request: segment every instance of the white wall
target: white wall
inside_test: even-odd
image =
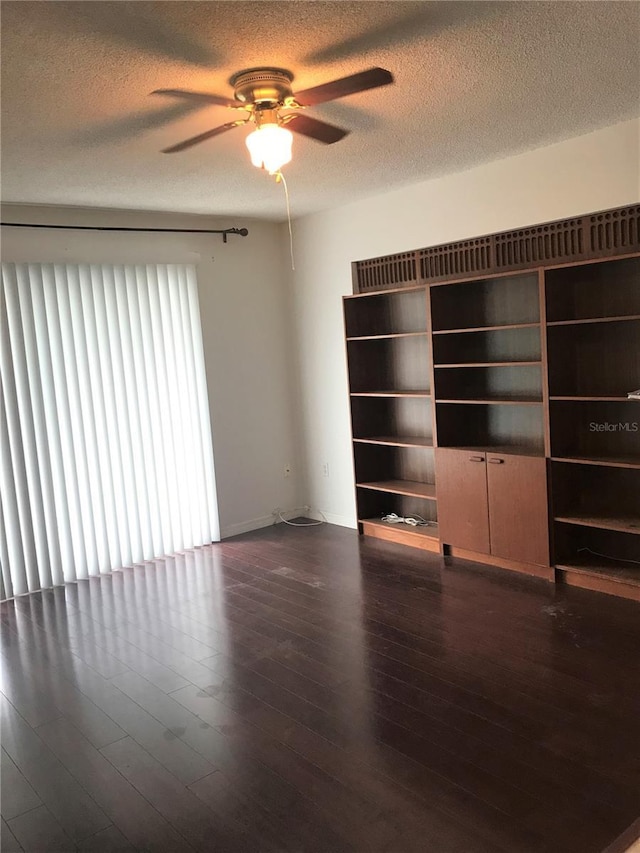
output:
[[[136,212],[4,205],[2,221],[15,221],[182,228],[248,226],[249,237],[230,237],[226,246],[214,235],[47,231],[1,229],[4,260],[111,262],[184,262],[197,263],[222,536],[270,523],[272,508],[309,504],[325,513],[329,521],[354,527],[355,512],[341,296],[351,292],[350,264],[354,260],[442,243],[636,202],[640,199],[640,121],[632,121],[461,173],[426,182],[294,221],[296,272],[290,273],[286,226],[248,220]],[[285,462],[294,466],[291,478],[282,476]]]
[[[299,218],[294,224],[296,271],[289,277],[295,325],[301,406],[299,412],[306,482],[307,502],[322,510],[332,522],[355,526],[355,509],[341,296],[352,291],[350,262],[361,259],[429,246],[638,202],[640,198],[640,121],[634,120],[457,174],[435,179],[332,210]],[[322,465],[329,465],[329,477],[323,476]],[[283,242],[288,237],[282,228]]]
[[[2,228],[2,253],[4,261],[133,262],[181,262],[197,264],[221,528],[223,537],[270,523],[274,507],[288,508],[302,503],[293,409],[290,329],[286,285],[283,280],[279,226],[257,221],[121,211],[5,205],[2,210],[2,221],[38,223],[183,228],[249,227],[249,237],[230,236],[226,245],[218,235],[59,231]],[[293,465],[292,477],[284,479],[284,463]]]

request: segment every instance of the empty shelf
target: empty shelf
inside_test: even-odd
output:
[[[357,437],[353,439],[354,443],[377,444],[389,446],[408,447],[433,447],[433,440],[431,437],[409,436],[377,436],[373,437]]]
[[[357,482],[357,487],[373,490],[421,498],[429,500],[436,500],[435,485],[420,482],[404,480],[387,480],[389,481]]]
[[[556,516],[554,521],[569,524],[597,528],[640,535],[640,517],[614,517],[578,515],[574,516]]]

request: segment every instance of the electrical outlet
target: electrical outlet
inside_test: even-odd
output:
[[[329,466],[327,462],[324,462],[322,466],[322,476],[328,478],[329,476]]]
[[[284,477],[286,478],[290,477],[291,473],[291,465],[287,462],[284,467]]]

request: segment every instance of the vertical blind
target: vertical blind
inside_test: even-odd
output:
[[[178,265],[23,264],[3,263],[0,296],[0,549],[2,598],[91,576],[219,539],[209,412],[195,267]]]

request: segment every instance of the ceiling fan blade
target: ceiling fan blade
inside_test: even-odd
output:
[[[235,127],[246,123],[248,120],[242,120],[227,123],[218,127],[200,134],[196,136],[183,141],[166,149],[163,149],[162,153],[174,153],[179,152],[223,133]]]
[[[285,124],[290,125],[290,129],[295,132],[314,139],[325,144],[332,144],[339,141],[348,135],[349,131],[300,113],[295,113],[285,117]]]
[[[328,83],[299,92],[294,95],[296,102],[303,106],[310,106],[344,97],[348,95],[387,85],[394,82],[394,78],[390,72],[384,69],[376,67]]]
[[[238,101],[208,93],[177,89],[159,89],[151,92],[151,94],[165,95],[203,103],[207,103],[215,105],[231,107],[236,107],[240,106]]]

